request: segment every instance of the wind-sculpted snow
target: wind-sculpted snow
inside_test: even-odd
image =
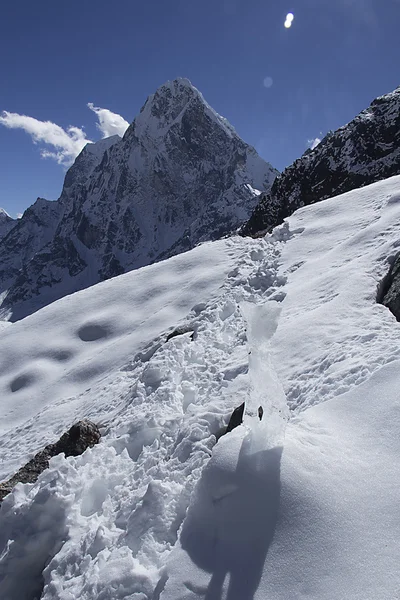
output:
[[[291,598],[359,600],[361,596],[377,600],[395,599],[400,587],[398,560],[399,414],[399,325],[388,309],[376,303],[376,289],[399,246],[400,176],[299,210],[268,237],[256,240],[237,237],[201,245],[194,250],[103,283],[63,299],[1,330],[0,407],[2,474],[5,478],[75,420],[86,417],[102,425],[100,444],[77,458],[55,457],[35,484],[18,485],[0,507],[0,597],[12,600],[132,599],[139,600],[285,600]],[[244,424],[223,436],[231,411],[245,401]]]

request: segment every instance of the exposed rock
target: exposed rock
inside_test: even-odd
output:
[[[245,403],[242,403],[241,405],[234,410],[231,416],[225,433],[228,433],[243,423],[243,416],[245,407]]]
[[[269,193],[261,194],[259,202],[250,219],[241,230],[242,235],[255,235],[269,231],[300,207],[364,186],[400,173],[400,86],[395,91],[374,100],[368,109],[362,112],[349,123],[335,132],[329,132],[314,150],[308,150],[276,179]]]
[[[378,294],[377,301],[387,307],[391,311],[398,321],[400,321],[400,253],[394,261],[389,271],[382,282]]]
[[[49,459],[63,452],[66,457],[81,455],[87,448],[92,447],[99,442],[101,435],[97,425],[87,420],[82,420],[73,425],[56,443],[48,445],[33,458],[12,477],[6,482],[0,484],[0,503],[8,493],[10,493],[17,483],[34,483],[42,472],[49,467]]]
[[[185,326],[181,327],[178,327],[174,330],[167,336],[166,341],[167,342],[173,338],[188,333],[192,334],[190,336],[191,341],[193,341],[195,333],[194,330],[189,327],[183,327]]]

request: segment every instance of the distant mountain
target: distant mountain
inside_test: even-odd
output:
[[[253,235],[271,229],[301,206],[312,204],[316,202],[389,177],[400,173],[400,88],[373,101],[369,108],[363,111],[349,123],[335,132],[330,132],[314,150],[308,150],[276,179],[270,191],[261,195],[260,200],[250,219],[240,231],[245,235]]]
[[[241,139],[230,124],[209,106],[199,91],[187,79],[177,79],[160,87],[154,95],[150,96],[122,139],[116,136],[86,146],[66,175],[61,197],[56,203],[40,199],[27,210],[10,233],[0,243],[0,292],[5,291],[0,309],[1,318],[16,320],[60,297],[122,273],[160,260],[190,249],[200,242],[220,238],[236,229],[251,216],[260,192],[269,190],[278,172],[257,155],[255,150]]]
[[[4,209],[0,208],[0,240],[8,234],[10,230],[14,227],[17,221],[11,217],[10,216]]]

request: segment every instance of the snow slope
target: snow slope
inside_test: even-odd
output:
[[[400,476],[399,325],[389,310],[375,302],[377,287],[400,243],[400,176],[299,210],[264,240],[233,238],[203,245],[187,253],[119,277],[63,299],[1,330],[1,422],[2,476],[6,477],[77,418],[87,417],[102,422],[104,437],[99,445],[77,458],[56,457],[36,484],[18,485],[0,507],[0,597],[5,600],[59,599],[212,600],[337,600],[388,600],[399,596],[398,541],[400,534],[397,484]],[[247,402],[244,424],[215,443],[234,406]],[[256,414],[260,403],[265,411],[262,422]],[[178,325],[180,335],[166,339]]]

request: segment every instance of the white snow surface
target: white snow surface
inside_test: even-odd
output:
[[[57,439],[74,421],[86,417],[102,424],[102,442],[78,458],[55,457],[36,484],[18,484],[0,507],[0,599],[5,600],[107,600],[124,598],[130,600],[391,600],[400,597],[398,483],[400,476],[400,326],[386,308],[376,303],[377,288],[400,244],[400,176],[301,209],[265,239],[234,238],[201,245],[190,252],[116,278],[67,297],[0,331],[0,419],[1,477],[5,479],[46,444]],[[233,409],[246,401],[244,424],[220,438]],[[263,420],[258,419],[258,407],[263,406]]]

